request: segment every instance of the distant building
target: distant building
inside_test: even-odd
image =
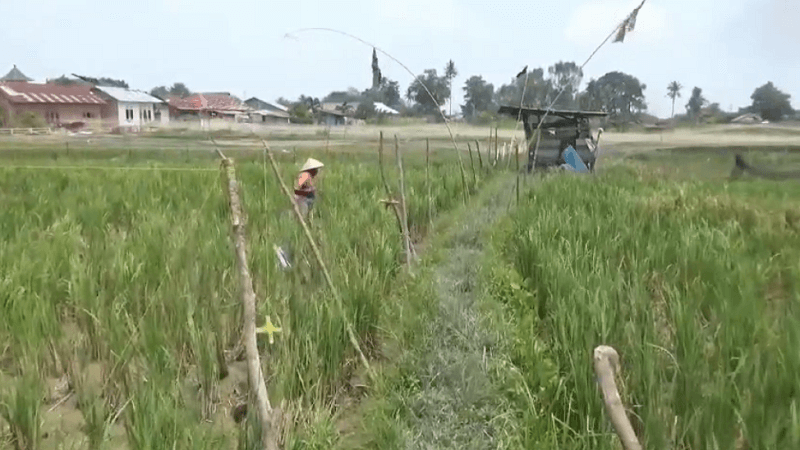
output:
[[[762,123],[763,119],[758,114],[750,113],[746,113],[735,118],[731,120],[732,123],[747,124]]]
[[[144,126],[169,123],[169,109],[164,101],[143,92],[117,87],[95,86],[92,91],[107,102],[101,109],[101,114],[104,124],[110,125],[114,129],[126,129],[132,131],[140,131]]]
[[[252,109],[237,98],[227,93],[199,93],[183,98],[173,97],[169,98],[169,108],[171,120],[185,121],[198,120],[202,123],[212,119],[219,119],[233,121],[241,121],[248,118]]]
[[[0,82],[13,82],[17,81],[22,82],[29,82],[34,80],[26,76],[18,69],[15,64],[12,69],[4,77],[0,78]]]
[[[5,78],[14,79],[18,81],[0,81],[0,107],[7,112],[9,122],[18,116],[30,112],[40,115],[49,124],[57,127],[63,125],[74,125],[100,119],[101,115],[101,108],[107,103],[92,92],[90,86],[64,86],[53,84],[37,83],[20,80],[25,77],[16,67]]]
[[[287,108],[280,104],[263,101],[255,97],[253,97],[243,102],[248,106],[254,110],[251,113],[251,121],[254,123],[290,123],[290,115]]]

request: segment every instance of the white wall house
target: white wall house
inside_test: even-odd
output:
[[[121,128],[133,131],[140,131],[143,127],[169,124],[169,113],[167,104],[159,99],[143,92],[116,87],[96,86],[93,90],[109,104],[102,111],[102,120],[113,128]]]

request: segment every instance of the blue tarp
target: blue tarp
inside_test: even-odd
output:
[[[572,146],[568,146],[564,151],[563,156],[565,161],[575,172],[582,173],[590,173],[587,167],[580,157],[576,150]]]

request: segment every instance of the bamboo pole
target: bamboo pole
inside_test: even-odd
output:
[[[484,167],[482,160],[482,158],[481,154],[478,140],[477,139],[475,140],[476,146],[476,151],[478,156],[480,168],[482,171]]]
[[[246,252],[245,225],[243,209],[239,196],[239,185],[236,179],[235,169],[233,161],[224,156],[218,148],[217,152],[222,156],[222,166],[231,212],[231,222],[234,235],[234,241],[236,253],[236,264],[240,277],[240,286],[244,311],[244,335],[250,391],[256,401],[257,411],[261,427],[261,434],[262,448],[266,450],[278,450],[277,436],[275,432],[277,419],[269,401],[267,388],[263,376],[256,338],[256,317],[255,294],[251,277],[248,266]]]
[[[630,422],[626,415],[615,381],[615,376],[619,366],[619,356],[614,348],[602,345],[594,348],[594,365],[603,396],[606,410],[625,450],[641,450],[642,448],[637,438]]]
[[[495,126],[495,153],[493,165],[497,165],[498,160],[499,156],[499,143],[498,128],[499,127]]]
[[[477,190],[477,177],[472,152],[471,145],[469,142],[467,143],[469,152],[471,166],[473,177],[473,188]]]
[[[516,196],[517,206],[520,202],[520,178],[519,155],[519,149],[520,145],[518,143],[515,147],[516,174]]]
[[[383,131],[380,132],[379,149],[379,167],[381,178],[386,192],[388,204],[386,205],[391,205],[395,215],[398,225],[398,229],[402,237],[403,233],[403,223],[397,202],[393,201],[391,190],[385,175],[383,160]]]
[[[400,185],[401,205],[400,205],[402,217],[402,230],[405,246],[406,266],[410,268],[412,255],[412,247],[409,233],[408,224],[407,208],[404,185],[404,173],[397,135],[394,136],[396,158],[399,171]]]
[[[428,213],[429,227],[432,227],[433,223],[432,206],[432,199],[431,190],[432,188],[430,180],[430,151],[429,140],[430,139],[426,138],[426,176],[427,198]]]
[[[311,246],[315,257],[323,273],[323,275],[332,293],[338,309],[345,323],[346,331],[350,341],[354,348],[357,352],[362,363],[370,375],[373,375],[370,366],[357,340],[350,321],[346,315],[341,297],[333,282],[329,272],[325,264],[320,251],[300,211],[299,207],[295,201],[290,191],[281,177],[271,149],[265,141],[261,141],[267,151],[272,168],[282,190],[289,200],[307,238]]]

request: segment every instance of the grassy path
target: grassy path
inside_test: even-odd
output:
[[[487,183],[468,205],[441,220],[421,262],[416,268],[417,292],[423,292],[424,312],[411,319],[418,327],[417,338],[396,343],[402,350],[390,365],[395,368],[387,371],[387,384],[371,396],[370,405],[361,411],[361,425],[340,443],[339,448],[490,449],[503,448],[503,416],[510,414],[491,374],[497,365],[493,351],[497,335],[484,327],[480,305],[481,294],[480,273],[484,258],[484,244],[493,224],[508,211],[509,202],[513,197],[514,178],[499,177]],[[406,297],[413,298],[414,294],[405,293]]]

